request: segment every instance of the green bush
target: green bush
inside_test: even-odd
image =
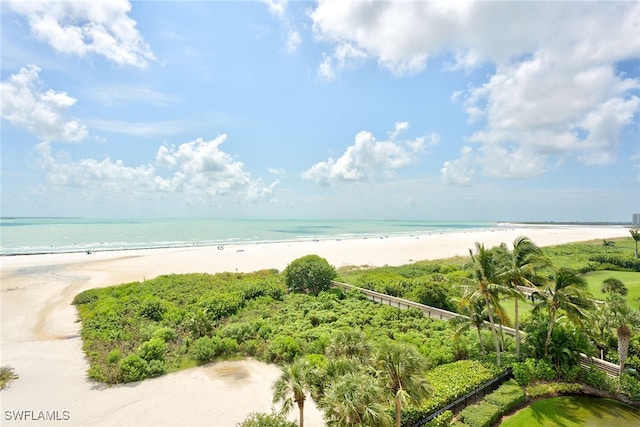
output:
[[[522,386],[526,386],[533,382],[541,380],[549,381],[555,378],[556,374],[555,371],[550,363],[543,359],[539,360],[529,358],[522,362],[516,362],[512,364],[513,374],[516,381]]]
[[[121,353],[119,349],[113,349],[108,353],[107,358],[107,363],[112,364],[113,364],[119,361],[121,356]]]
[[[297,340],[289,336],[278,335],[273,340],[269,346],[270,359],[274,362],[279,363],[291,363],[301,352],[300,345]]]
[[[137,353],[140,357],[148,362],[152,360],[163,360],[167,347],[166,343],[162,339],[158,338],[153,338],[145,342],[138,348]]]
[[[619,383],[620,391],[625,394],[629,396],[632,400],[636,401],[640,401],[640,382],[635,378],[627,373],[623,373],[618,379]]]
[[[119,366],[124,382],[131,382],[138,381],[142,380],[148,376],[149,371],[147,362],[138,355],[136,354],[131,354],[126,357],[120,361]]]
[[[240,423],[236,424],[236,427],[298,427],[295,423],[287,420],[283,416],[279,415],[262,413],[251,413],[245,420]]]
[[[166,372],[165,365],[164,361],[155,359],[148,362],[148,372],[150,377],[154,377],[162,375]]]
[[[190,357],[198,363],[201,364],[209,362],[221,353],[221,343],[219,338],[215,337],[200,337],[191,344],[189,351]]]
[[[575,383],[538,383],[540,384],[530,385],[526,387],[526,394],[533,398],[544,396],[551,396],[559,394],[570,394],[579,393],[582,389],[582,385]]]
[[[308,255],[293,261],[285,268],[284,273],[286,286],[290,291],[297,292],[310,293],[317,296],[321,291],[329,289],[332,281],[337,275],[335,268],[330,265],[327,260],[316,255]]]
[[[459,413],[459,417],[466,425],[473,427],[489,427],[498,420],[501,415],[501,411],[500,407],[492,403],[485,401],[483,401],[475,405],[468,406]]]
[[[498,406],[501,410],[501,415],[524,402],[526,397],[523,388],[514,380],[510,380],[502,385],[496,390],[485,397],[485,400]]]
[[[164,342],[166,343],[174,341],[176,337],[176,333],[174,329],[169,327],[163,327],[158,329],[153,332],[152,338],[156,338],[160,339]]]
[[[140,315],[145,318],[156,322],[162,320],[162,318],[167,309],[164,305],[161,300],[153,299],[148,299],[141,304],[140,311]]]
[[[454,415],[452,411],[448,410],[442,413],[429,422],[424,425],[426,427],[447,427],[450,425]]]

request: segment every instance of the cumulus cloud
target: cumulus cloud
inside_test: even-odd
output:
[[[6,3],[12,10],[26,17],[33,34],[59,52],[67,54],[82,56],[93,54],[101,55],[118,64],[145,68],[150,60],[155,60],[155,56],[136,28],[136,22],[127,15],[131,10],[131,4],[126,0],[64,0],[60,1],[32,0],[26,1],[12,0]]]
[[[461,157],[452,161],[446,161],[440,171],[443,179],[443,182],[448,185],[463,186],[467,186],[471,184],[475,173],[473,163],[473,149],[469,146],[464,146],[461,151]]]
[[[88,132],[85,126],[75,119],[68,117],[66,111],[75,104],[77,100],[65,92],[58,92],[51,89],[45,89],[39,75],[41,69],[34,65],[28,65],[17,73],[10,76],[7,80],[0,83],[0,93],[2,118],[12,124],[25,129],[42,140],[74,142],[87,138]]]
[[[333,53],[324,53],[317,74],[328,80],[335,79],[340,71],[364,59],[375,59],[380,66],[399,76],[423,71],[431,58],[438,57],[446,61],[445,70],[468,69],[484,64],[491,64],[495,70],[484,83],[451,94],[453,102],[461,102],[470,121],[478,123],[479,130],[467,138],[478,146],[477,152],[470,158],[464,149],[459,164],[477,163],[485,175],[524,178],[540,175],[570,156],[586,164],[615,162],[620,133],[624,127],[630,125],[640,109],[638,96],[633,94],[640,86],[637,76],[627,77],[618,68],[620,61],[640,57],[637,33],[640,23],[640,2],[599,3],[595,2],[497,2],[475,1],[434,2],[350,2],[328,0],[320,2],[310,14],[316,38],[333,46]],[[468,180],[450,172],[456,165],[454,160],[441,168],[445,182],[464,183]],[[359,56],[339,54],[345,45]]]
[[[397,122],[393,131],[389,133],[389,140],[379,141],[368,131],[361,131],[356,135],[354,144],[348,147],[342,156],[337,159],[332,158],[315,164],[309,169],[302,173],[303,178],[325,185],[341,181],[346,182],[367,181],[376,177],[380,172],[387,177],[395,170],[406,166],[416,161],[415,153],[423,149],[425,138],[421,137],[404,141],[398,139],[400,133],[408,128],[408,122]]]
[[[121,160],[112,160],[108,158],[101,160],[90,159],[72,160],[63,152],[53,154],[50,143],[43,143],[37,146],[37,164],[46,174],[48,181],[56,188],[81,188],[86,192],[91,192],[108,197],[112,195],[125,196],[135,199],[142,197],[148,198],[161,197],[168,194],[182,194],[198,200],[210,200],[220,197],[231,197],[241,201],[252,201],[270,198],[278,184],[277,180],[267,186],[259,179],[253,179],[249,173],[245,171],[243,163],[236,160],[218,147],[226,140],[226,135],[221,135],[210,141],[199,139],[176,146],[164,145],[159,148],[154,161],[144,165],[132,166],[125,165]]]

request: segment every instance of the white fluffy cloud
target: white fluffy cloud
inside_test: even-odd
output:
[[[469,146],[464,146],[461,151],[461,157],[455,160],[445,162],[441,170],[443,181],[446,185],[467,186],[471,184],[473,177],[475,173],[473,165],[473,149]]]
[[[148,61],[156,59],[152,51],[136,28],[136,22],[128,16],[132,5],[126,0],[63,0],[59,1],[37,0],[22,1],[12,0],[6,3],[12,10],[27,17],[32,33],[37,37],[47,43],[58,52],[82,56],[89,54],[99,54],[120,65],[128,65],[142,68],[147,67]]]
[[[421,137],[412,140],[398,141],[399,133],[408,128],[408,122],[397,122],[394,131],[390,132],[388,140],[378,141],[369,131],[361,131],[356,135],[354,144],[348,147],[342,156],[337,159],[330,158],[325,161],[317,163],[303,173],[303,178],[325,185],[340,181],[350,182],[371,180],[381,172],[385,175],[390,175],[395,170],[413,163],[416,159],[415,153],[423,149],[425,138]]]
[[[52,89],[44,89],[43,84],[39,77],[40,68],[34,65],[29,65],[12,75],[5,81],[0,83],[0,93],[2,118],[12,124],[25,129],[42,140],[55,141],[79,141],[87,137],[88,132],[85,126],[78,121],[67,116],[66,111],[76,103],[76,99],[65,92],[57,92]]]
[[[462,165],[471,168],[479,164],[484,174],[501,177],[532,177],[545,172],[569,155],[586,164],[613,162],[616,157],[619,135],[624,127],[630,125],[640,109],[640,100],[634,93],[640,86],[638,76],[625,76],[617,66],[623,60],[640,57],[640,45],[637,32],[640,27],[640,2],[505,2],[461,1],[451,2],[409,1],[349,2],[328,0],[320,2],[310,14],[316,38],[330,44],[334,51],[324,54],[317,73],[327,80],[334,79],[339,71],[364,59],[373,59],[396,75],[421,72],[432,57],[452,58],[446,69],[470,68],[482,64],[493,64],[496,70],[484,83],[453,94],[452,99],[461,100],[469,119],[480,124],[480,130],[469,136],[469,141],[479,146],[476,151],[463,149],[461,159],[447,162],[441,170],[445,183],[468,184],[468,175],[457,173]]]
[[[149,198],[161,197],[167,194],[183,194],[202,200],[212,200],[218,197],[230,196],[240,201],[252,201],[270,198],[278,184],[277,180],[267,186],[259,179],[253,179],[249,173],[244,170],[244,163],[234,160],[231,155],[220,150],[219,146],[225,141],[227,135],[221,135],[210,141],[199,139],[176,146],[160,146],[153,162],[144,165],[127,166],[120,160],[115,161],[108,158],[100,161],[93,159],[72,160],[64,153],[52,153],[50,143],[43,143],[37,146],[38,165],[46,174],[48,181],[59,189],[71,187],[80,188],[86,193],[102,194],[106,198],[112,195],[125,196],[135,199],[142,197]]]

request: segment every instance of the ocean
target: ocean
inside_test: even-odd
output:
[[[82,218],[1,218],[0,223],[0,255],[15,255],[156,248],[196,246],[216,246],[220,245],[265,242],[365,238],[378,238],[388,236],[446,233],[464,230],[492,228],[496,224],[485,222],[443,222],[408,220],[307,220],[191,219],[107,219]]]

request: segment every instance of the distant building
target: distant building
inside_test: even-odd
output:
[[[632,223],[635,225],[640,225],[640,213],[634,213],[632,216]]]

